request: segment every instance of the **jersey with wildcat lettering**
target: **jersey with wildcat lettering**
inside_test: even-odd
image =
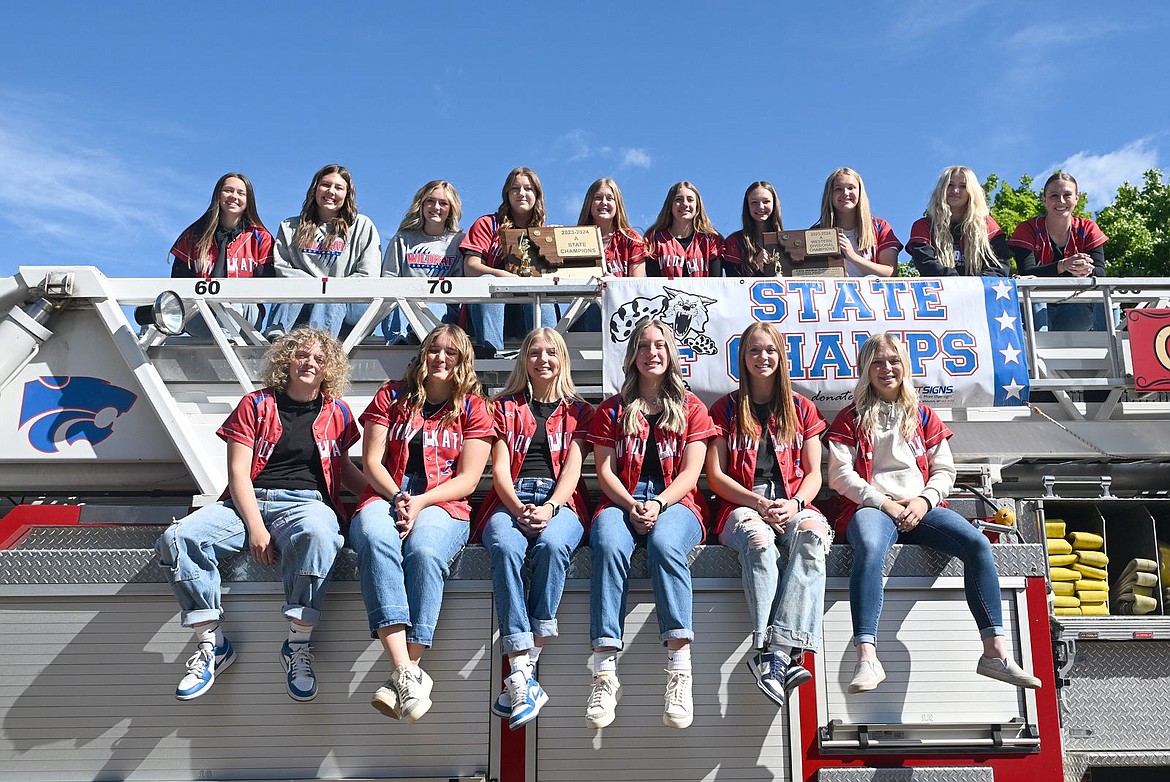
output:
[[[253,449],[249,478],[254,480],[263,470],[283,432],[276,402],[276,389],[269,387],[246,394],[216,433],[222,440],[238,442]],[[331,506],[340,517],[345,511],[340,498],[344,460],[349,460],[348,449],[361,438],[351,410],[344,401],[323,395],[322,407],[312,426],[313,437],[318,451]],[[229,497],[229,492],[225,491],[221,499]]]
[[[387,427],[386,444],[382,462],[396,485],[401,483],[409,460],[410,442],[421,429],[423,440],[423,458],[428,491],[455,477],[465,439],[482,439],[490,441],[493,433],[492,420],[485,400],[477,396],[465,396],[460,403],[460,412],[451,425],[442,424],[452,402],[448,401],[439,412],[426,419],[420,411],[412,411],[407,404],[404,383],[388,382],[381,387],[358,420],[364,425],[375,424]],[[469,496],[437,504],[453,518],[466,521],[470,519]],[[382,497],[371,487],[367,486],[359,501],[358,510]]]
[[[654,234],[650,248],[650,256],[657,262],[660,276],[672,279],[682,277],[710,277],[717,268],[723,249],[723,238],[717,234],[695,233],[689,245],[685,247],[666,229],[660,229]]]
[[[308,245],[297,247],[294,238],[302,218],[296,217],[281,222],[276,236],[274,258],[278,277],[379,277],[381,273],[381,258],[380,239],[377,229],[368,217],[358,213],[345,238],[334,237],[327,248],[328,224],[320,225]]]
[[[497,399],[494,404],[494,430],[496,438],[504,440],[510,454],[509,470],[513,481],[518,478],[538,423],[524,392],[519,392]],[[547,419],[545,427],[553,469],[552,479],[557,480],[568,456],[571,443],[576,439],[584,444],[594,413],[593,405],[580,400],[564,399]],[[472,539],[478,539],[491,514],[502,504],[494,485],[477,512]],[[566,504],[584,524],[587,519],[587,489],[582,478],[575,492]]]
[[[635,264],[644,262],[650,254],[641,236],[635,230],[629,229],[625,231],[615,231],[604,249],[606,273],[619,277],[630,277],[630,267]]]
[[[273,236],[261,225],[250,225],[244,230],[227,246],[225,270],[225,278],[273,277]],[[170,254],[177,260],[187,265],[193,274],[209,279],[218,259],[219,247],[217,242],[212,241],[208,249],[206,267],[200,262],[198,245],[205,224],[200,220],[190,226],[179,236],[170,250]]]
[[[421,228],[397,232],[389,242],[383,259],[382,276],[413,277],[424,277],[431,278],[451,276],[453,267],[457,266],[461,256],[459,245],[464,236],[463,232],[446,232],[439,236],[429,236]]]
[[[796,437],[793,443],[781,443],[777,437],[779,423],[774,415],[769,422],[768,435],[772,441],[777,467],[782,478],[786,497],[792,498],[798,491],[808,470],[820,470],[820,464],[806,466],[802,462],[802,450],[806,439],[817,436],[828,428],[828,424],[811,401],[800,394],[793,393],[797,419]],[[736,432],[735,420],[741,392],[736,391],[717,399],[710,409],[718,437],[727,441],[728,461],[725,471],[728,477],[749,490],[753,487],[758,451],[759,441],[742,439]],[[739,506],[722,499],[713,533],[718,535],[732,512]],[[809,508],[815,509],[811,503],[812,498],[805,498]]]
[[[625,406],[620,395],[614,395],[605,401],[594,414],[587,441],[595,446],[612,448],[615,453],[615,473],[627,491],[632,493],[637,486],[649,440],[650,426],[644,415],[639,414],[638,428],[633,435],[625,435],[621,429]],[[693,393],[687,392],[684,399],[684,431],[680,434],[665,431],[657,427],[654,445],[659,455],[665,486],[669,486],[682,470],[684,451],[689,443],[705,441],[716,435],[716,429],[705,406]],[[705,527],[707,518],[706,503],[696,485],[678,502],[690,509]],[[603,491],[593,519],[604,509],[614,504]]]

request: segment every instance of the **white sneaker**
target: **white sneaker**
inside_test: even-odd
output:
[[[853,676],[848,686],[848,692],[854,694],[871,691],[875,689],[886,677],[884,669],[878,660],[871,661],[860,661],[856,664]]]
[[[665,706],[663,716],[663,722],[666,726],[678,729],[684,729],[690,726],[693,720],[692,675],[689,671],[667,671],[669,678],[665,693]]]
[[[589,696],[587,701],[586,720],[588,727],[596,729],[604,728],[614,721],[616,714],[617,695],[621,685],[615,674],[600,673],[594,676]]]
[[[388,679],[385,684],[376,691],[370,702],[371,706],[386,716],[396,720],[401,718],[401,711],[399,707],[398,694],[392,679]]]
[[[407,724],[411,724],[425,715],[432,705],[430,697],[434,681],[420,667],[409,665],[401,665],[392,673],[391,680],[398,692],[398,701],[401,717]]]

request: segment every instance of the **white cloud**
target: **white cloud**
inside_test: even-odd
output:
[[[175,184],[172,173],[125,161],[108,145],[102,143],[92,128],[76,128],[66,119],[36,114],[36,104],[9,93],[0,95],[0,169],[7,173],[0,179],[0,222],[21,235],[20,245],[27,254],[16,263],[49,262],[95,263],[116,275],[158,273],[162,257],[144,257],[141,248],[173,238],[178,224],[189,222],[203,205],[190,202],[190,193]],[[176,199],[175,192],[184,192],[184,196]]]
[[[652,160],[650,155],[645,149],[639,148],[626,148],[621,150],[622,154],[621,164],[623,168],[633,167],[647,169],[651,166]]]
[[[893,20],[890,30],[890,37],[896,41],[899,47],[926,45],[941,31],[959,24],[988,4],[991,0],[969,0],[965,3],[943,4],[933,0],[915,0],[904,5],[904,11],[901,16]]]
[[[652,162],[650,154],[643,148],[615,148],[609,145],[597,145],[593,143],[591,133],[582,129],[574,129],[557,138],[553,143],[553,156],[565,163],[576,163],[588,160],[616,161],[621,168],[649,168]]]
[[[1122,182],[1141,183],[1144,171],[1158,166],[1158,149],[1151,145],[1151,139],[1146,137],[1134,140],[1113,151],[1100,154],[1092,154],[1086,151],[1081,151],[1054,165],[1044,174],[1040,181],[1053,171],[1060,170],[1068,173],[1076,178],[1080,190],[1088,195],[1088,208],[1095,211],[1109,204]]]

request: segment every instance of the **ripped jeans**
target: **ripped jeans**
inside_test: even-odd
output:
[[[738,507],[731,513],[719,535],[720,543],[736,550],[740,559],[744,592],[753,625],[753,644],[755,648],[784,647],[815,652],[821,646],[823,621],[827,555],[833,536],[824,516],[810,508],[794,516],[780,535],[752,508]],[[825,525],[825,534],[811,530],[798,530],[800,522],[817,521]],[[788,565],[780,573],[780,545],[788,549]],[[765,496],[773,496],[764,486],[755,490]]]

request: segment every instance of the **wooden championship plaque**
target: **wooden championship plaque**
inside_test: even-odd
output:
[[[782,274],[788,277],[845,277],[844,259],[840,252],[837,228],[767,232],[763,234],[763,248],[779,255]]]
[[[521,277],[534,277],[552,274],[562,277],[581,277],[602,276],[604,272],[604,249],[602,244],[600,228],[596,226],[547,226],[528,228],[505,228],[500,231],[503,248],[503,268]]]

